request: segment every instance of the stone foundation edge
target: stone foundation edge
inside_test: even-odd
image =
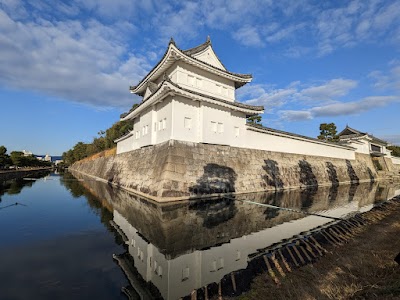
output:
[[[319,186],[372,181],[386,178],[385,173],[376,171],[370,155],[356,153],[356,160],[349,160],[316,156],[308,156],[291,153],[285,153],[234,147],[219,145],[201,144],[171,140],[164,143],[139,149],[109,157],[101,157],[91,161],[76,162],[69,169],[108,183],[158,202],[164,202],[207,197],[216,197],[226,194],[239,194],[273,190],[299,188],[308,189]]]

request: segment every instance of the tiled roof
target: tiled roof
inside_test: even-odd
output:
[[[198,59],[190,55],[192,55],[202,50],[197,50],[203,48],[203,51],[207,45],[212,43],[209,40],[205,43],[193,48],[186,50],[182,50],[176,46],[176,45],[173,39],[169,42],[169,45],[174,45],[177,49],[180,52],[184,55],[198,62],[221,72],[237,77],[245,79],[251,79],[253,75],[249,74],[243,74],[231,72],[223,69],[218,68],[212,65]],[[133,86],[130,86],[130,91],[134,90],[147,78],[148,74],[149,74],[155,70],[161,63],[166,56],[168,52],[169,46],[168,47],[163,56],[160,60],[137,85]],[[239,82],[235,82],[235,86],[236,88],[240,87],[246,83]],[[187,54],[190,53],[192,54]]]
[[[174,86],[184,91],[192,93],[196,95],[214,100],[231,105],[242,108],[255,110],[259,111],[263,111],[264,110],[264,106],[254,106],[245,104],[238,102],[227,101],[227,100],[219,98],[204,94],[199,92],[193,91],[189,89],[184,88],[175,83],[173,83],[169,78],[165,81],[167,81],[173,85]]]
[[[211,42],[208,38],[207,41],[204,43],[195,47],[186,50],[182,50],[183,53],[187,55],[191,56],[200,52],[204,50],[209,46],[211,45]]]
[[[157,88],[152,94],[156,93],[163,85],[166,81],[167,82],[179,89],[183,91],[187,92],[203,97],[236,107],[246,109],[258,111],[262,112],[265,108],[262,106],[254,106],[245,104],[238,102],[233,102],[201,93],[184,88],[173,82],[171,80],[168,76],[165,76],[163,82],[161,82]],[[132,109],[128,112],[121,114],[120,117],[123,118],[138,108],[144,103],[148,101],[146,100],[152,97],[150,96],[145,100],[147,101],[143,101],[134,109]]]
[[[339,133],[339,138],[342,139],[357,139],[367,135],[369,137],[374,141],[378,143],[388,144],[387,142],[376,137],[371,134],[364,132],[362,132],[348,126],[346,126],[346,127],[343,131]],[[355,133],[350,134],[344,134],[342,133],[347,133],[348,131],[353,132]]]
[[[352,148],[353,147],[345,146],[340,143],[324,141],[319,139],[301,135],[284,131],[279,130],[267,127],[266,127],[262,125],[248,123],[245,125],[252,127],[268,132],[275,132],[275,133],[287,135],[303,139],[305,139],[321,143],[327,144],[332,146],[336,146],[348,148]]]

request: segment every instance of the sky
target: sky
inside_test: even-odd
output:
[[[79,142],[91,142],[93,138],[119,120],[119,115],[140,101],[139,97],[129,93],[129,85],[136,85],[161,58],[172,36],[180,49],[189,49],[202,43],[210,36],[214,50],[229,71],[240,73],[252,73],[253,81],[236,91],[236,100],[248,104],[266,106],[262,122],[265,126],[313,137],[318,136],[320,123],[335,123],[339,132],[347,125],[400,146],[400,55],[400,1],[366,0],[361,1],[275,0],[215,0],[193,1],[123,0],[72,0],[66,1],[44,0],[27,1],[17,0],[0,0],[0,145],[6,146],[9,152],[16,150],[27,150],[37,154],[60,155]]]

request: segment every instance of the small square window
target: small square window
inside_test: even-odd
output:
[[[217,132],[217,122],[215,122],[211,121],[211,131],[213,132]]]
[[[235,138],[236,137],[238,137],[240,133],[240,131],[239,127],[234,127]]]
[[[224,132],[224,128],[223,123],[218,123],[218,131],[219,133],[223,133]]]
[[[192,119],[188,117],[185,117],[184,120],[184,128],[191,129],[192,127]]]
[[[202,88],[203,84],[202,79],[200,78],[196,78],[196,85],[198,88]]]
[[[162,121],[162,129],[166,129],[166,119],[165,117]]]
[[[186,267],[182,269],[182,281],[184,281],[188,279],[189,279],[189,274],[190,276],[189,271],[189,267]]]
[[[191,75],[188,75],[188,84],[192,86],[196,85],[195,84],[195,77]]]

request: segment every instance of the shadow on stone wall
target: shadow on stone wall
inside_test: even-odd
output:
[[[266,171],[267,175],[264,175],[263,178],[268,185],[274,187],[276,188],[274,189],[281,189],[285,186],[281,178],[281,176],[278,164],[276,161],[269,159],[265,160],[264,159],[265,164],[262,168]]]
[[[317,186],[318,184],[318,182],[312,170],[311,164],[309,163],[305,160],[300,160],[298,164],[300,168],[300,183],[301,183],[306,186]]]
[[[339,182],[336,169],[334,165],[330,162],[326,162],[327,171],[329,180],[331,181],[333,187],[335,184],[336,186],[339,185]]]
[[[359,183],[359,179],[350,161],[346,159],[346,162],[347,170],[351,183]]]
[[[375,178],[373,174],[371,169],[368,167],[367,166],[367,170],[370,178],[370,182],[374,182],[375,180]]]
[[[211,200],[198,200],[189,204],[189,210],[193,210],[196,211],[196,215],[203,219],[203,226],[207,228],[212,228],[229,220],[233,218],[236,214],[237,210],[234,199],[222,198],[223,199]]]
[[[311,164],[305,160],[300,160],[298,164],[300,168],[300,177],[299,181],[304,185],[305,185],[305,189],[301,191],[301,197],[300,195],[302,206],[302,208],[306,209],[312,206],[312,205],[314,201],[314,197],[318,190],[318,182],[312,170]]]
[[[197,180],[196,185],[189,187],[190,193],[198,195],[199,194],[227,193],[235,193],[235,185],[237,178],[237,174],[232,168],[216,164],[211,163],[204,166],[204,174]]]

